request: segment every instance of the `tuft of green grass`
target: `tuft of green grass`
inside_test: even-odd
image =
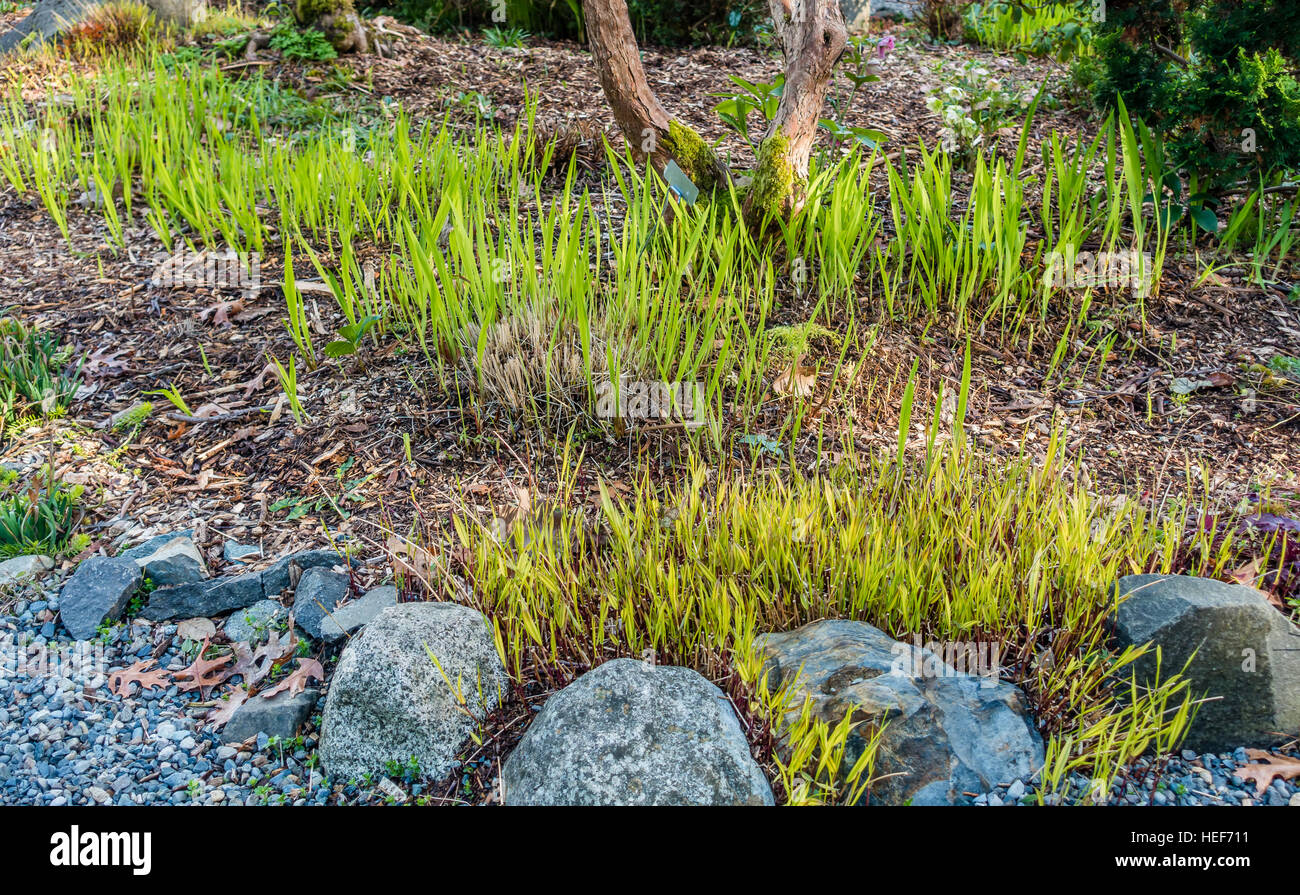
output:
[[[68,547],[82,514],[80,506],[81,486],[68,487],[51,479],[44,488],[36,486],[8,495],[0,496],[0,558],[36,553],[59,555]]]
[[[497,26],[489,26],[482,31],[484,41],[490,46],[499,49],[524,47],[530,35],[528,31],[517,27],[505,28]]]
[[[0,321],[0,418],[5,426],[25,417],[62,415],[79,387],[81,361],[73,362],[71,350],[61,344],[57,335],[31,327],[14,317],[2,317]]]

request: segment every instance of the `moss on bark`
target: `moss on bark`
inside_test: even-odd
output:
[[[779,132],[761,141],[757,154],[757,164],[750,189],[745,201],[746,217],[751,225],[760,226],[770,218],[782,218],[791,206],[794,197],[795,175],[789,157],[790,141]]]
[[[687,125],[674,119],[669,121],[669,131],[665,141],[666,147],[682,169],[703,192],[710,192],[719,185],[719,171],[724,170],[722,163],[716,154],[698,133]]]

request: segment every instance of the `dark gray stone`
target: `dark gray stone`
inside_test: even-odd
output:
[[[153,592],[141,616],[149,620],[158,621],[178,618],[213,617],[250,606],[264,599],[260,572],[220,578],[195,583],[159,589]]]
[[[120,552],[119,558],[130,559],[138,561],[153,554],[170,542],[178,538],[192,539],[194,532],[193,528],[179,531],[166,533],[152,537],[141,543]]]
[[[343,651],[330,683],[323,715],[320,755],[325,771],[336,779],[360,778],[368,773],[382,773],[390,760],[405,764],[414,758],[424,774],[437,779],[449,773],[470,734],[496,705],[510,681],[498,657],[487,618],[471,608],[450,603],[409,603],[387,608],[361,630]]]
[[[1188,576],[1138,575],[1120,579],[1117,588],[1122,599],[1114,617],[1116,642],[1121,648],[1151,642],[1161,646],[1161,675],[1177,672],[1191,658],[1187,673],[1194,695],[1212,698],[1200,705],[1186,740],[1187,747],[1202,752],[1227,752],[1241,746],[1265,746],[1293,739],[1300,733],[1300,631],[1269,604],[1262,593],[1252,588]],[[1157,675],[1154,650],[1134,664],[1141,680],[1150,681]]]
[[[60,597],[60,618],[64,626],[76,640],[86,640],[95,636],[101,623],[118,619],[141,584],[143,576],[137,564],[130,560],[98,556],[92,556],[81,563],[73,575],[63,586]]]
[[[292,739],[311,715],[319,698],[319,689],[307,689],[296,695],[290,695],[286,690],[269,698],[254,696],[241,705],[221,731],[221,741],[228,744],[243,742],[262,733],[270,737],[279,737],[284,740]]]
[[[264,642],[271,632],[281,630],[287,622],[290,609],[273,600],[261,600],[246,608],[234,610],[226,620],[224,630],[227,638],[233,642]]]
[[[870,792],[871,804],[970,804],[966,792],[987,793],[1000,784],[1031,777],[1044,763],[1043,742],[1027,714],[1020,690],[998,679],[994,667],[986,674],[971,674],[953,667],[932,649],[895,640],[867,623],[848,621],[820,621],[793,631],[760,636],[757,646],[766,654],[770,688],[795,683],[795,705],[802,707],[804,695],[811,696],[813,716],[835,726],[850,712],[861,722],[850,737],[843,764],[848,768],[861,756],[868,734],[885,724],[876,753],[875,774],[879,779]]]
[[[208,577],[208,570],[196,546],[187,534],[179,534],[155,539],[122,554],[122,558],[131,558],[142,568],[145,577],[157,587],[166,587],[197,582]]]
[[[350,575],[319,566],[310,568],[303,572],[296,589],[293,611],[296,624],[313,638],[320,638],[322,633],[322,622],[335,607],[350,592]]]
[[[690,668],[651,665],[631,658],[607,662],[583,675],[547,701],[502,769],[506,804],[519,805],[773,805],[771,787],[751,755],[749,745],[729,701],[717,687]]]
[[[327,643],[333,643],[360,629],[386,608],[397,605],[397,589],[391,585],[384,585],[372,589],[360,598],[332,611],[319,621],[319,639]]]
[[[334,550],[311,550],[301,552],[279,559],[261,573],[264,596],[268,598],[275,598],[292,585],[291,574],[291,567],[297,567],[301,573],[316,567],[331,567],[335,565],[346,565],[346,559]]]

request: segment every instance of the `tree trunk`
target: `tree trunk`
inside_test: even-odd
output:
[[[785,217],[802,207],[812,147],[835,66],[847,43],[847,32],[838,0],[769,0],[770,10],[786,61],[786,81],[778,109],[758,150],[758,162],[753,185],[745,203],[747,218],[753,223],[760,223],[768,216]]]
[[[634,153],[647,159],[661,173],[669,160],[675,160],[682,169],[701,189],[709,190],[728,179],[727,169],[716,154],[694,130],[669,116],[648,84],[625,0],[582,0],[587,33],[602,87],[617,124]]]
[[[744,204],[746,219],[757,226],[771,216],[785,217],[802,206],[812,146],[834,67],[847,43],[847,33],[838,0],[768,0],[786,62],[786,83],[778,109],[758,149],[757,169]],[[625,0],[583,0],[588,36],[604,93],[626,141],[660,172],[671,158],[703,189],[708,190],[730,179],[726,166],[696,132],[668,114],[648,85]]]

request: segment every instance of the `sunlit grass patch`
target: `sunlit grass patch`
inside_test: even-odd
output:
[[[557,683],[613,657],[654,655],[656,662],[691,666],[736,693],[777,732],[785,732],[790,695],[766,692],[754,638],[829,617],[867,621],[899,639],[997,642],[1005,659],[1002,677],[1022,686],[1050,744],[1042,790],[1051,792],[1074,770],[1104,778],[1148,748],[1169,749],[1184,732],[1192,702],[1175,669],[1153,690],[1132,686],[1126,671],[1143,650],[1111,651],[1105,623],[1115,604],[1114,582],[1122,575],[1144,570],[1169,571],[1176,558],[1186,562],[1183,526],[1188,506],[1168,504],[1158,511],[1132,500],[1104,500],[1071,483],[1071,466],[1054,438],[1043,461],[997,462],[974,455],[961,440],[940,445],[932,427],[924,445],[901,443],[899,455],[845,466],[820,478],[721,478],[700,464],[682,486],[661,489],[643,478],[625,498],[603,489],[596,527],[568,513],[541,513],[506,537],[459,519],[454,537],[468,591],[436,576],[441,597],[469,601],[491,617],[502,657],[517,681],[539,676]],[[1205,573],[1220,571],[1222,553],[1206,551],[1197,560]],[[800,797],[835,799],[801,774],[790,775],[809,784]],[[574,495],[561,491],[554,503],[566,507]],[[803,729],[799,736],[825,737],[828,731]]]

